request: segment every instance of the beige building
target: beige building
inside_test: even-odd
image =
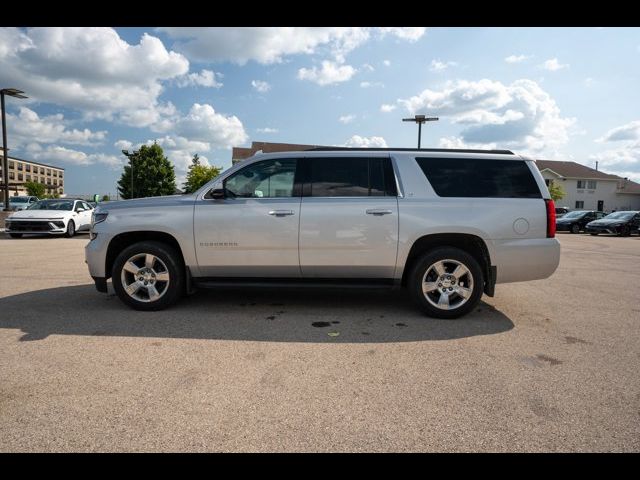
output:
[[[64,196],[64,168],[18,158],[8,155],[8,183],[11,196],[20,195],[26,195],[27,193],[24,187],[25,182],[32,181],[40,183],[45,185],[47,194],[54,194],[56,191],[60,196]],[[4,190],[4,184],[3,159],[1,153],[3,148],[0,148],[0,191]]]

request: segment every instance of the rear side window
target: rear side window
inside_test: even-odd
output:
[[[496,198],[542,198],[541,193],[531,172],[524,161],[502,160],[487,160],[467,158],[431,158],[419,157],[415,159],[439,197],[473,197]]]
[[[397,196],[392,164],[389,158],[343,157],[317,158],[305,159],[307,169],[303,196],[323,197],[353,197],[376,196]]]

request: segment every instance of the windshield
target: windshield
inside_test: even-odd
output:
[[[28,207],[28,210],[54,210],[71,211],[73,208],[73,201],[67,200],[43,200],[35,203]]]
[[[570,219],[571,218],[579,218],[585,215],[588,212],[582,211],[572,211],[574,212],[570,212],[564,215],[562,218]]]
[[[636,212],[615,212],[610,214],[605,217],[604,218],[608,220],[612,219],[627,220],[631,218],[632,218],[635,213]]]
[[[28,201],[28,197],[17,196],[15,197],[11,197],[10,199],[10,203],[25,203]]]

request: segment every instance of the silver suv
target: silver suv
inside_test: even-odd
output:
[[[309,151],[260,154],[233,166],[193,194],[113,202],[96,208],[85,256],[98,291],[106,292],[109,277],[121,301],[138,310],[156,310],[168,307],[193,288],[244,285],[321,285],[340,286],[357,284],[407,288],[424,313],[437,318],[456,318],[472,310],[484,293],[493,297],[495,284],[548,278],[557,268],[561,249],[555,237],[555,207],[535,162],[507,151],[449,150],[356,149],[324,148]]]

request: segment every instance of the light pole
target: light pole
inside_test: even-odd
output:
[[[3,134],[3,172],[4,194],[4,211],[9,211],[9,189],[8,180],[9,176],[8,171],[8,161],[7,138],[5,111],[5,95],[11,96],[17,98],[23,99],[29,97],[23,95],[23,91],[13,88],[0,89],[1,105],[2,128]]]
[[[128,150],[122,150],[122,153],[130,159],[131,167],[131,192],[130,198],[133,199],[134,197],[133,193],[134,185],[134,176],[133,178],[134,170],[134,157],[138,155],[138,151],[133,151],[130,155]]]
[[[421,128],[423,123],[430,121],[437,121],[440,119],[437,117],[427,117],[424,115],[416,115],[412,118],[403,118],[402,121],[407,122],[414,122],[418,124],[418,149],[422,148],[421,147]]]

